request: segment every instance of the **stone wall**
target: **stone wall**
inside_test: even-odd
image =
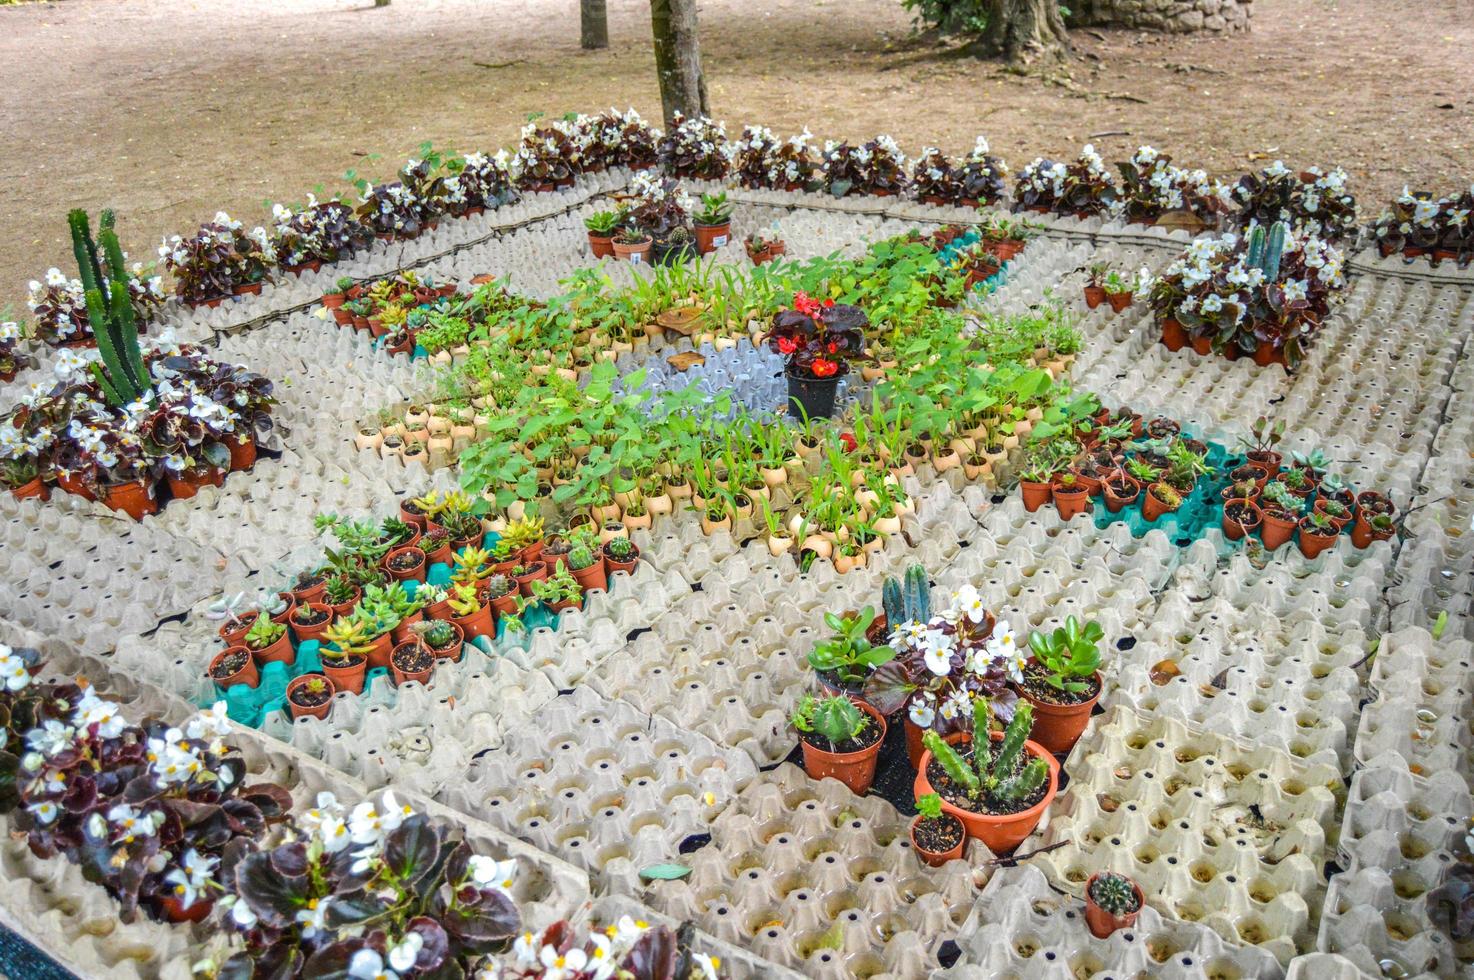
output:
[[[1071,24],[1120,26],[1177,33],[1204,31],[1226,32],[1245,31],[1249,29],[1253,0],[1076,0],[1068,5],[1072,11]]]

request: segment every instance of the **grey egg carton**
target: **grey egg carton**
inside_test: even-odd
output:
[[[681,862],[681,843],[706,831],[712,821],[758,773],[745,752],[719,746],[664,719],[648,715],[626,702],[606,699],[583,687],[540,707],[535,714],[509,721],[509,734],[498,747],[475,750],[469,765],[448,775],[439,799],[458,810],[481,815],[488,822],[590,872],[600,886],[631,894],[640,888],[639,871],[656,865]]]
[[[1054,803],[1040,845],[1063,845],[1034,859],[1057,886],[1078,895],[1091,874],[1106,869],[1126,874],[1140,883],[1150,905],[1168,917],[1205,924],[1229,941],[1262,947],[1284,964],[1298,953],[1312,950],[1326,883],[1323,868],[1336,831],[1335,815],[1342,777],[1335,767],[1305,764],[1284,752],[1190,729],[1171,718],[1149,718],[1117,705],[1096,721],[1070,757],[1070,784]]]
[[[1388,768],[1407,771],[1421,778],[1444,771],[1453,772],[1474,786],[1474,734],[1470,733],[1467,716],[1470,694],[1474,689],[1474,644],[1453,633],[1436,642],[1426,630],[1408,628],[1383,635],[1368,683],[1374,699],[1364,707],[1354,747],[1356,761],[1367,768]]]
[[[1429,978],[1467,977],[1474,968],[1474,948],[1452,943],[1445,934],[1429,925],[1424,909],[1424,896],[1412,895],[1407,880],[1380,868],[1366,868],[1333,876],[1326,896],[1317,944],[1322,952],[1338,954],[1366,975]]]
[[[1136,923],[1103,939],[1096,939],[1085,924],[1083,899],[1055,891],[1041,871],[1027,864],[996,871],[978,897],[956,938],[961,955],[952,967],[934,972],[931,980],[1037,980],[1074,980],[1081,977],[1149,976],[1169,980],[1209,977],[1236,977],[1278,980],[1285,970],[1272,954],[1258,947],[1228,941],[1204,925],[1171,919],[1149,905],[1142,908]]]
[[[906,819],[882,799],[855,796],[837,780],[812,781],[796,768],[785,764],[750,784],[711,825],[712,843],[682,859],[692,872],[682,880],[652,882],[639,896],[647,905],[676,919],[690,919],[709,934],[810,977],[920,977],[936,966],[935,949],[963,923],[972,900],[974,871],[964,862],[952,861],[942,868],[928,868],[911,852]],[[987,850],[973,845],[973,861]]]

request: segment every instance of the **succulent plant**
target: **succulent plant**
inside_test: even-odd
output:
[[[580,570],[591,566],[594,561],[593,553],[589,547],[582,543],[573,547],[569,552],[567,558],[567,566],[573,570]]]
[[[617,562],[623,562],[631,560],[635,554],[634,546],[628,537],[615,537],[605,544],[606,553]]]
[[[1130,878],[1113,872],[1104,872],[1095,879],[1090,886],[1089,893],[1092,900],[1103,910],[1115,916],[1123,916],[1136,911],[1139,907],[1134,884]]]
[[[979,697],[974,702],[973,757],[967,761],[933,729],[923,734],[923,743],[950,778],[964,789],[970,798],[977,800],[987,797],[1002,801],[1015,801],[1028,798],[1045,783],[1049,772],[1047,764],[1042,758],[1031,758],[1016,774],[1015,769],[1033,725],[1033,708],[1028,702],[1021,702],[1016,706],[1013,718],[1008,725],[994,755],[989,752],[991,708],[987,699]]]

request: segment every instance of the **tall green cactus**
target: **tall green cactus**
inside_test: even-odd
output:
[[[962,787],[973,800],[985,795],[999,801],[1017,801],[1031,796],[1048,779],[1048,765],[1043,758],[1033,757],[1015,774],[1015,769],[1032,728],[1032,705],[1021,700],[1016,706],[1014,716],[1006,728],[995,755],[989,754],[991,707],[985,698],[977,698],[973,705],[973,755],[970,764],[933,730],[923,733],[923,746],[929,750],[951,779]]]
[[[1261,225],[1256,225],[1250,234],[1246,258],[1246,265],[1250,268],[1261,268],[1265,247],[1266,237],[1265,228]]]
[[[1269,232],[1263,262],[1263,266],[1266,282],[1273,283],[1277,281],[1288,229],[1284,221],[1276,221]]]
[[[882,590],[883,609],[889,629],[893,631],[899,628],[906,620],[904,613],[906,608],[904,603],[901,584],[895,577],[887,577],[883,583]]]
[[[92,240],[87,213],[80,208],[69,212],[68,220],[90,322],[102,363],[92,365],[92,373],[109,404],[120,406],[136,401],[151,390],[152,383],[142,357],[124,257],[114,229],[114,216],[112,210],[104,210],[100,218],[98,241]],[[99,261],[99,244],[102,250],[102,262]]]
[[[905,614],[907,619],[923,623],[928,622],[931,617],[930,586],[925,568],[918,563],[913,565],[906,570],[904,592],[906,609]]]

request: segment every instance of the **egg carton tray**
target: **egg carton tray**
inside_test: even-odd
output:
[[[746,753],[718,745],[667,720],[644,713],[625,701],[607,699],[582,686],[526,715],[507,720],[509,729],[498,747],[477,750],[473,741],[464,746],[475,757],[464,767],[448,771],[438,798],[455,809],[480,815],[491,824],[589,871],[598,887],[633,894],[639,889],[642,869],[681,861],[682,843],[706,832],[711,822],[758,773]]]
[[[803,980],[804,975],[762,958],[744,948],[722,940],[698,929],[694,933],[692,946],[695,951],[714,956],[719,962],[718,967],[722,975],[730,980]],[[673,930],[681,928],[681,921],[658,912],[626,895],[608,894],[593,899],[579,917],[579,922],[593,928],[613,924],[625,916],[657,926],[662,925]]]
[[[1383,635],[1368,682],[1374,699],[1364,707],[1354,746],[1355,759],[1360,766],[1406,771],[1421,779],[1442,772],[1453,772],[1474,787],[1474,734],[1470,731],[1468,715],[1470,692],[1474,690],[1474,643],[1447,635],[1435,642],[1428,631],[1413,627]]]
[[[1140,884],[1150,906],[1169,918],[1206,925],[1228,941],[1260,947],[1284,964],[1299,952],[1313,951],[1320,904],[1326,887],[1324,865],[1336,831],[1337,796],[1344,788],[1335,767],[1305,764],[1284,752],[1190,729],[1171,718],[1149,718],[1117,705],[1095,721],[1070,758],[1068,786],[1051,807],[1050,820],[1039,844],[1063,845],[1036,858],[1057,886],[1077,896],[1092,873],[1106,869],[1128,875]]]
[[[978,897],[956,938],[961,957],[949,968],[932,973],[932,980],[1074,980],[1084,977],[1154,977],[1163,980],[1186,980],[1204,977],[1280,980],[1285,970],[1272,954],[1258,947],[1228,941],[1204,925],[1167,918],[1149,905],[1142,908],[1136,923],[1103,939],[1094,938],[1085,923],[1083,899],[1058,893],[1040,870],[1027,864],[996,871]]]
[[[1346,976],[1425,978],[1462,978],[1474,971],[1474,946],[1454,943],[1439,930],[1430,926],[1424,912],[1424,896],[1410,894],[1415,884],[1382,868],[1368,868],[1333,876],[1326,895],[1317,943],[1320,950],[1344,958],[1357,972]]]
[[[853,976],[880,978],[920,978],[937,966],[936,950],[964,921],[974,895],[974,870],[964,861],[952,861],[942,868],[928,868],[911,852],[906,819],[884,800],[855,796],[837,780],[811,781],[796,767],[783,765],[750,784],[712,824],[710,844],[682,859],[692,871],[684,879],[652,882],[639,896],[647,905],[676,919],[690,919],[704,931],[808,977],[836,980]],[[984,861],[987,849],[973,845],[971,860]]]

